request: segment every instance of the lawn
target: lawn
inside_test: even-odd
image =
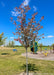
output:
[[[19,73],[26,71],[26,58],[22,56],[21,57],[21,53],[24,53],[25,52],[25,48],[23,47],[19,47],[17,48],[16,46],[17,52],[13,52],[12,49],[0,49],[0,75],[19,75]],[[46,75],[51,75],[52,72],[52,75],[54,75],[54,61],[51,61],[39,60],[29,58],[28,60],[29,70],[30,72],[43,73],[50,73]],[[28,52],[30,52],[30,50],[28,47]]]

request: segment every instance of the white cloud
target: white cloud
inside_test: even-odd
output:
[[[50,35],[48,36],[44,36],[44,38],[53,38],[54,36]]]
[[[33,8],[35,12],[37,9],[34,5]]]
[[[16,10],[14,7],[13,11],[11,11],[12,16],[17,16],[21,14],[21,12],[17,11]]]
[[[14,39],[14,37],[10,37],[10,39]]]
[[[12,16],[16,16],[20,15],[20,12],[16,11],[11,11],[12,15]]]
[[[28,5],[30,0],[25,0],[23,4],[25,5],[23,6],[27,6]]]
[[[11,10],[12,16],[18,16],[19,15],[20,17],[21,12],[15,11],[16,10],[15,8],[12,12]],[[30,0],[24,0],[23,5],[25,5],[21,7],[23,7],[28,5]]]
[[[1,4],[4,8],[5,6],[5,5],[3,1],[2,0]]]
[[[50,38],[54,37],[54,36],[50,35],[46,37]]]
[[[12,11],[11,10],[12,16],[18,16],[18,12]]]

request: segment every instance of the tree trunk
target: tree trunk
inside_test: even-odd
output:
[[[28,59],[27,50],[27,46],[26,49],[26,75],[30,75],[28,73]]]

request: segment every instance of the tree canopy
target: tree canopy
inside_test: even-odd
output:
[[[34,12],[36,13],[32,14],[31,18],[28,17],[28,19],[26,18],[27,14],[26,14],[30,9],[29,5],[25,6],[24,6],[23,2],[19,7],[20,8],[16,7],[14,9],[16,10],[13,10],[19,14],[20,15],[18,15],[16,20],[15,21],[13,17],[11,17],[11,21],[12,21],[14,25],[15,23],[16,28],[16,32],[15,33],[13,32],[14,35],[18,35],[18,38],[13,40],[17,41],[21,42],[20,43],[26,47],[28,47],[29,44],[30,46],[31,41],[41,40],[40,39],[40,37],[45,34],[38,35],[38,31],[42,28],[44,27],[40,25],[40,23],[44,18],[44,16],[42,16],[40,20],[39,20],[37,24],[36,20],[36,16],[38,13],[39,12]]]

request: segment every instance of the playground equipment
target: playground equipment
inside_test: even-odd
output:
[[[17,52],[17,50],[15,49],[13,49],[13,52]]]
[[[45,51],[42,53],[46,56],[49,54],[47,53],[49,52]],[[47,48],[44,49],[47,50]]]
[[[37,42],[34,42],[34,46],[32,45],[30,46],[31,50],[33,53],[37,53],[38,49],[38,47]]]
[[[42,53],[46,56],[48,56],[48,52],[47,53],[46,51]]]

